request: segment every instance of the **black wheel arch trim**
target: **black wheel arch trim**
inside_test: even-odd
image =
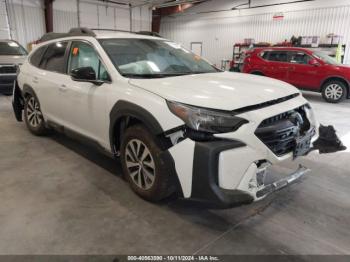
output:
[[[227,208],[251,203],[254,199],[251,195],[239,190],[229,190],[220,188],[218,178],[219,172],[219,156],[222,151],[224,151],[236,148],[244,147],[247,145],[239,141],[231,140],[216,140],[218,141],[200,142],[196,142],[194,151],[192,184],[191,199],[198,202],[203,203],[207,206],[215,208]]]
[[[122,119],[126,117],[131,117],[136,119],[143,123],[146,128],[155,136],[163,133],[164,131],[160,124],[152,114],[144,108],[140,106],[130,102],[124,100],[120,100],[115,104],[110,112],[110,122],[109,133],[110,143],[112,151],[114,151],[115,142],[115,128],[118,123]]]
[[[25,94],[29,94],[35,96],[36,100],[37,98],[38,103],[39,101],[34,90],[30,85],[26,84],[23,85],[23,89],[22,93],[24,98],[27,95]]]
[[[14,81],[13,96],[12,101],[12,105],[16,120],[19,122],[21,122],[23,121],[22,112],[24,108],[24,99],[21,91],[16,80]]]
[[[23,90],[21,91],[18,85],[17,80],[14,84],[13,99],[12,104],[15,116],[17,120],[17,121],[21,122],[23,121],[22,112],[24,110],[25,98],[27,94],[34,96],[40,107],[40,103],[38,98],[35,92],[31,86],[27,84],[24,84],[23,86]]]

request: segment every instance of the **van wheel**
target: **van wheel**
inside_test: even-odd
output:
[[[332,80],[330,81],[329,81],[323,86],[322,91],[322,95],[325,100],[330,103],[337,103],[341,101],[346,97],[347,93],[347,89],[344,83],[340,81],[336,80]]]
[[[155,143],[155,139],[146,128],[141,125],[135,125],[128,128],[124,134],[121,146],[121,162],[125,178],[126,178],[134,192],[135,192],[144,199],[155,202],[164,199],[174,192],[176,188],[174,183],[172,182],[171,173],[169,171],[170,165],[160,158],[162,152],[158,145]]]
[[[44,119],[40,108],[40,105],[37,99],[34,95],[30,94],[26,96],[24,108],[24,116],[26,125],[30,132],[38,136],[46,135],[48,130],[47,129],[45,125]]]

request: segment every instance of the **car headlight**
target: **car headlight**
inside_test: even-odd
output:
[[[176,102],[171,101],[167,101],[168,106],[171,112],[183,120],[188,127],[194,130],[212,133],[225,133],[234,131],[244,124],[248,123],[247,120],[236,116],[232,113],[218,110],[207,109],[188,105]]]

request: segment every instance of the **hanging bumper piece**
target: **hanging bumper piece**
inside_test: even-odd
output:
[[[319,150],[320,155],[321,154],[332,153],[340,151],[343,151],[347,149],[343,144],[338,137],[336,133],[336,131],[333,126],[326,126],[320,125],[319,130],[319,137],[313,144],[313,148],[310,150]]]

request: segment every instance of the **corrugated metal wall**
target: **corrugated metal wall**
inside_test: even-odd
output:
[[[54,32],[66,32],[71,28],[76,27],[78,26],[78,22],[77,13],[75,12],[66,11],[58,10],[53,10],[53,28]]]
[[[242,42],[244,38],[254,38],[256,42],[265,41],[273,43],[280,42],[286,39],[290,39],[292,35],[317,35],[323,37],[330,33],[336,33],[344,36],[343,42],[348,45],[350,44],[350,2],[349,5],[330,8],[317,8],[305,10],[289,11],[284,12],[284,19],[280,21],[273,21],[273,13],[256,14],[242,16],[235,14],[235,16],[228,12],[225,17],[204,17],[200,15],[187,15],[163,19],[161,26],[161,34],[166,37],[178,42],[190,49],[190,42],[203,42],[203,56],[207,58],[212,62],[219,65],[222,59],[232,59],[233,44],[237,42]],[[345,63],[350,63],[348,47],[345,58]]]
[[[9,20],[12,38],[16,40],[25,47],[27,47],[27,44],[40,38],[44,34],[45,30],[44,10],[40,3],[41,2],[28,2],[18,1],[8,0]]]
[[[54,2],[54,32],[66,32],[71,28],[78,25],[78,5],[79,7],[79,18],[80,26],[84,27],[95,28],[114,29],[131,31],[150,30],[151,28],[152,14],[152,10],[146,5],[131,8],[127,5],[122,5],[107,3],[96,3],[96,1],[86,0],[75,0],[58,0]],[[130,15],[132,12],[132,20],[131,22]]]
[[[91,28],[113,29],[126,30],[130,30],[130,10],[129,6],[112,4],[94,3],[81,1],[79,3],[79,10],[80,26]]]
[[[149,6],[143,5],[145,6],[136,7],[132,8],[132,31],[138,32],[136,31],[151,31],[152,17],[152,11]]]
[[[102,28],[125,30],[130,30],[131,26],[133,31],[146,30],[150,30],[151,26],[151,22],[152,12],[148,6],[145,6],[132,8],[132,17],[134,21],[130,22],[130,10],[129,6],[112,4],[98,3],[91,0],[79,0],[79,15],[81,27]],[[45,32],[45,26],[44,11],[42,1],[24,0],[7,0],[9,13],[6,17],[5,0],[0,0],[0,38],[10,38],[10,32],[12,37],[24,46],[31,42],[39,39]],[[53,20],[54,32],[67,32],[70,28],[78,26],[78,7],[77,0],[58,0],[53,2]],[[10,31],[7,22],[7,16],[10,24]]]
[[[0,39],[9,39],[10,37],[10,31],[8,21],[7,11],[6,4],[5,0],[0,0]]]

